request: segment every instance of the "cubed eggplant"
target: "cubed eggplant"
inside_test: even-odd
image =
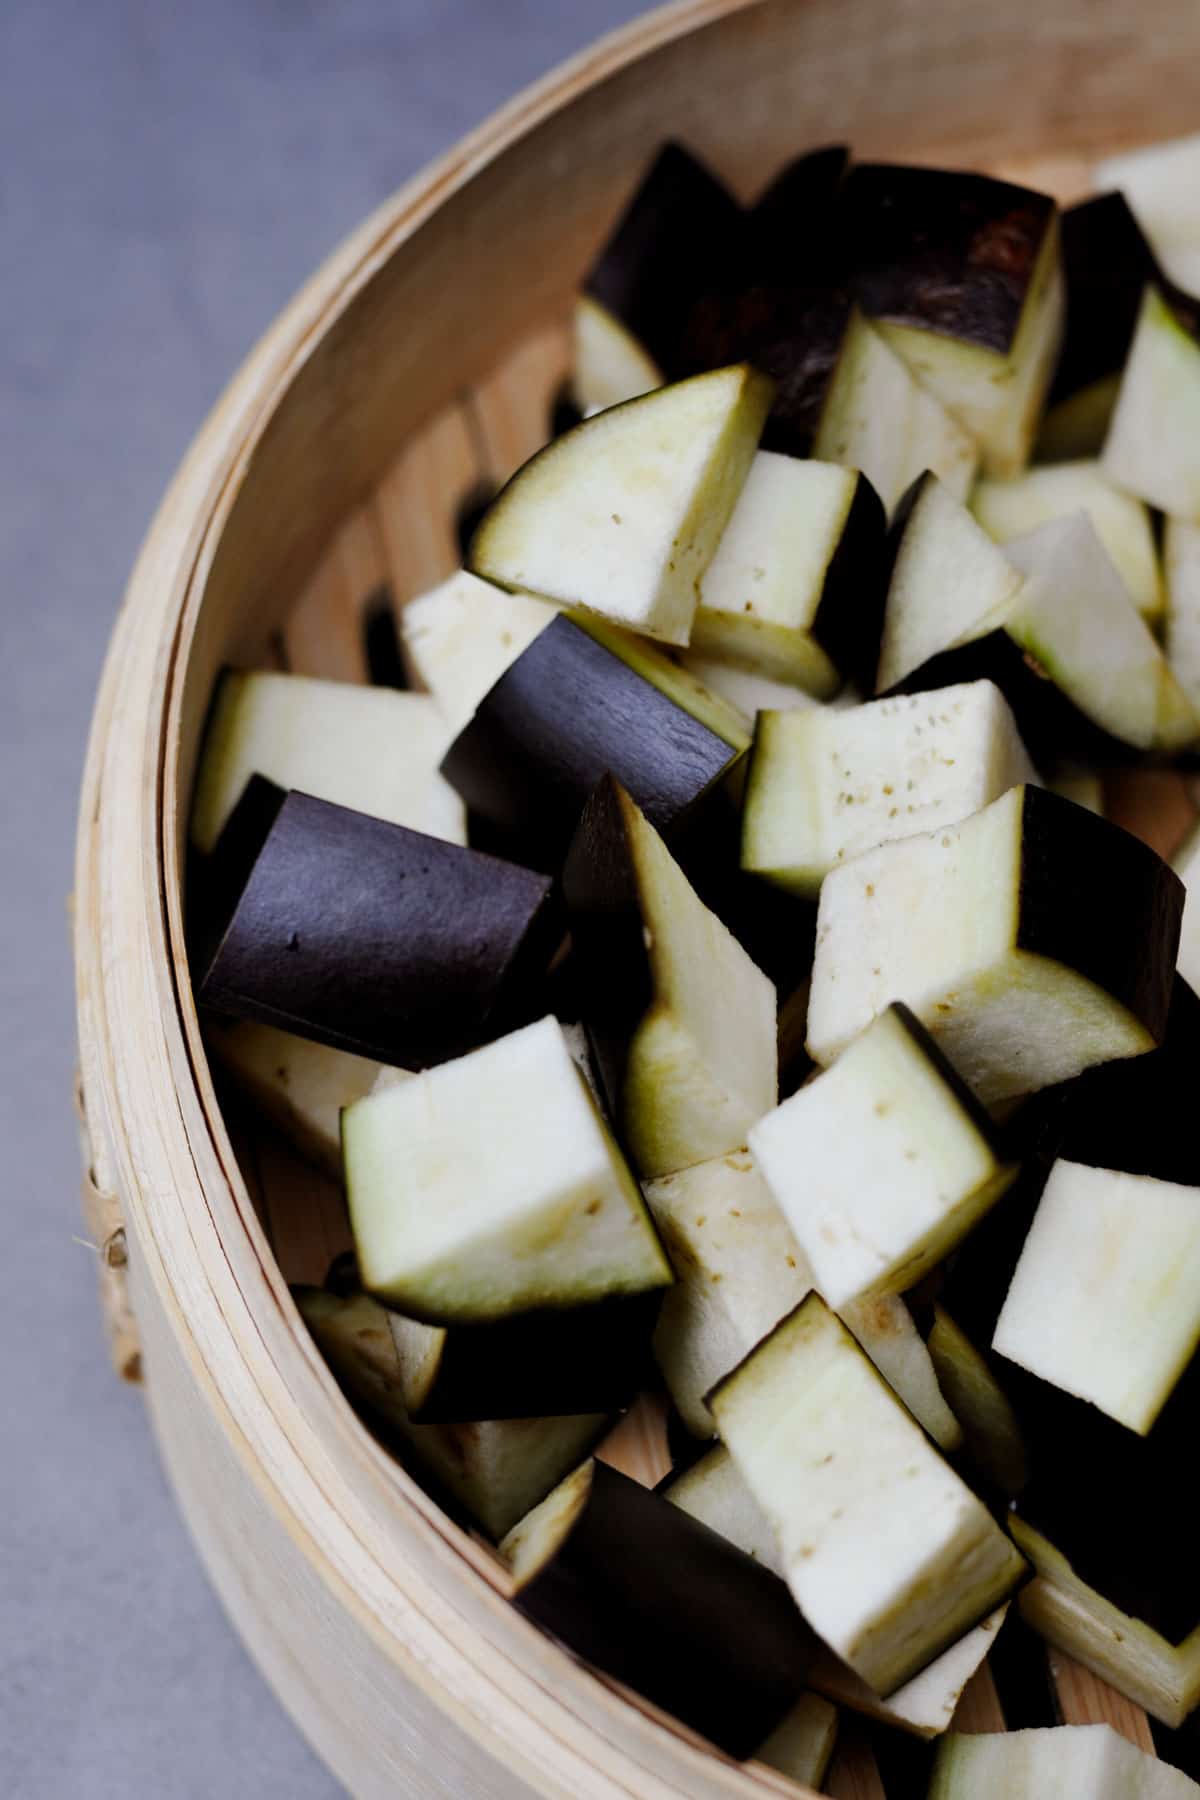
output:
[[[763,1177],[807,1257],[818,1290],[835,1310],[880,1293],[898,1293],[916,1285],[996,1202],[1017,1175],[1016,1166],[1005,1161],[987,1115],[908,1008],[898,1003],[889,1006],[845,1049],[835,1065],[758,1122],[750,1132],[750,1146]]]
[[[687,645],[696,608],[698,581],[713,556],[751,464],[774,393],[772,381],[743,362],[653,390],[588,418],[546,446],[518,470],[486,512],[471,541],[467,561],[470,571],[499,585],[571,607],[581,607],[669,644]]]
[[[435,700],[427,695],[279,673],[226,670],[219,681],[199,763],[190,822],[191,845],[203,855],[212,851],[252,776],[259,775],[277,784],[458,844],[465,843],[466,825],[462,804],[437,768],[452,735]]]
[[[1038,779],[1007,703],[995,684],[984,681],[877,701],[851,710],[769,711],[758,714],[746,788],[741,851],[742,867],[787,891],[815,899],[825,875],[845,860],[887,841],[960,821],[1019,783]]]
[[[561,930],[549,880],[528,870],[301,793],[283,795],[255,776],[214,855],[213,886],[228,914],[211,959],[199,964],[198,997],[211,1010],[274,1026],[360,1056],[411,1068],[444,1060],[501,1031],[519,1013],[549,963]]]
[[[903,361],[868,324],[845,291],[814,282],[803,280],[751,284],[737,291],[709,294],[693,311],[683,343],[683,363],[688,370],[714,369],[742,357],[772,377],[776,393],[761,441],[764,449],[862,470],[890,512],[922,470],[933,469],[960,498],[968,494],[979,458],[973,439],[916,380]]]
[[[1061,343],[1063,315],[1057,208],[1051,197],[976,173],[861,163],[850,172],[840,197],[842,248],[847,283],[867,317],[981,447],[989,474],[1016,475],[1028,460]]]
[[[774,1104],[777,1090],[776,1000],[774,987],[721,922],[700,900],[666,845],[628,793],[610,776],[599,784],[585,809],[564,868],[563,885],[582,984],[583,1013],[619,1134],[644,1177],[661,1175],[741,1148],[750,1125]]]
[[[1010,792],[958,826],[881,846],[832,872],[822,886],[808,1026],[809,1051],[819,1063],[831,1063],[876,1015],[897,998],[911,1007],[976,1095],[988,1106],[1067,1080],[1095,1063],[1144,1054],[1160,1043],[1166,1030],[1183,897],[1179,879],[1147,846],[1071,802],[1027,784]]]
[[[602,1300],[660,1290],[671,1283],[672,1272],[636,1185],[571,1054],[558,1021],[549,1017],[349,1108],[343,1118],[346,1189],[364,1288],[411,1317],[436,1325],[480,1325],[546,1307],[565,1311]]]
[[[413,1425],[403,1406],[398,1355],[386,1310],[364,1294],[338,1295],[316,1288],[297,1288],[293,1295],[304,1321],[347,1396],[383,1434],[388,1446],[417,1469],[455,1516],[463,1516],[496,1541],[549,1493],[607,1431],[611,1419],[605,1414],[479,1421],[456,1425]]]
[[[610,772],[623,783],[657,829],[672,832],[713,786],[732,771],[750,741],[742,721],[734,711],[651,646],[561,615],[546,626],[489,690],[446,754],[442,768],[469,806],[542,867],[557,870],[595,783]]]
[[[873,681],[886,592],[885,515],[877,494],[862,474],[835,466],[759,450],[716,553],[700,581],[700,599],[691,642],[700,651],[732,660],[759,674],[790,681],[821,698],[829,698],[848,676],[869,687]]]
[[[515,1578],[517,1605],[578,1655],[643,1693],[734,1757],[749,1757],[794,1704],[814,1655],[814,1640],[783,1582],[728,1541],[614,1469],[591,1460],[583,1464],[508,1534],[500,1548]]]
[[[741,238],[741,209],[723,184],[694,154],[678,143],[664,144],[622,212],[582,283],[585,297],[616,320],[660,368],[672,368],[683,323],[690,306]]]
[[[805,1616],[827,1645],[883,1698],[895,1692],[1007,1599],[1024,1575],[1024,1562],[982,1505],[941,1457],[836,1316],[814,1293],[708,1396],[720,1434],[776,1535],[790,1588]]]

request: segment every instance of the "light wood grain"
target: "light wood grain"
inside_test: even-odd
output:
[[[1197,811],[1192,792],[1194,779],[1177,770],[1131,769],[1111,771],[1104,780],[1104,808],[1106,817],[1138,836],[1164,857],[1170,858],[1196,823]]]
[[[120,1249],[161,1448],[190,1524],[229,1610],[285,1705],[352,1793],[404,1797],[714,1800],[793,1791],[763,1770],[740,1770],[570,1660],[507,1605],[504,1574],[489,1550],[453,1526],[353,1418],[299,1323],[285,1277],[325,1256],[324,1224],[284,1250],[273,1174],[256,1207],[218,1106],[200,1039],[183,957],[182,832],[200,730],[217,668],[282,655],[289,665],[362,678],[361,601],[383,575],[401,603],[458,565],[457,508],[483,478],[497,480],[541,428],[573,285],[639,169],[664,135],[686,138],[748,195],[802,143],[850,137],[861,152],[1002,167],[1074,194],[1093,153],[1195,126],[1190,70],[1200,49],[1200,14],[1171,0],[1144,0],[1134,32],[1125,0],[1019,0],[991,9],[915,0],[691,0],[633,25],[531,90],[367,220],[283,313],[208,419],[161,506],[130,583],[94,715],[80,815],[76,939],[80,1049],[97,1233]],[[848,1749],[830,1792],[879,1795]]]
[[[567,378],[571,367],[572,342],[566,324],[551,326],[526,339],[473,389],[468,406],[478,433],[481,467],[497,487],[548,440],[554,403]]]
[[[870,1743],[868,1729],[850,1713],[843,1712],[837,1742],[824,1785],[823,1792],[837,1800],[898,1800],[886,1793]]]
[[[327,553],[288,615],[279,637],[285,665],[294,674],[319,675],[338,680],[361,682],[368,678],[363,631],[365,604],[388,583],[388,562],[376,507],[358,508],[338,531]]]
[[[985,1661],[970,1679],[961,1695],[951,1723],[951,1730],[968,1734],[988,1734],[1005,1730],[1006,1722],[991,1668]]]
[[[456,525],[459,509],[488,477],[468,406],[457,402],[436,417],[389,467],[374,496],[373,509],[384,550],[387,572],[397,608],[447,577],[461,564]]]
[[[670,1472],[672,1464],[667,1437],[667,1407],[661,1396],[655,1393],[643,1393],[596,1451],[599,1458],[647,1487],[653,1487]]]
[[[1147,1715],[1143,1709],[1116,1691],[1092,1671],[1059,1649],[1049,1651],[1049,1666],[1062,1723],[1068,1725],[1107,1724],[1142,1750],[1153,1756],[1156,1751]]]

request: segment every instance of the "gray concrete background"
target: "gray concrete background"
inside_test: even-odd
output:
[[[74,1021],[65,916],[77,785],[93,691],[118,596],[150,515],[178,459],[235,365],[319,259],[387,193],[535,75],[641,9],[638,0],[136,0],[0,0],[0,1020],[0,1141],[6,1185],[0,1338],[0,1792],[9,1800],[186,1800],[192,1797],[324,1797],[336,1792],[243,1654],[207,1588],[155,1460],[139,1398],[111,1377],[96,1320],[91,1252],[79,1242],[76,1145],[70,1098]]]

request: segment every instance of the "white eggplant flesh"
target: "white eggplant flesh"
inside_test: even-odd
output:
[[[548,1018],[349,1107],[342,1122],[347,1193],[363,1285],[407,1314],[428,1323],[483,1322],[534,1308],[581,1305],[609,1294],[634,1293],[669,1285],[672,1273],[641,1197],[555,1019]]]
[[[467,841],[464,804],[438,769],[453,736],[437,704],[429,695],[281,673],[227,670],[220,680],[198,768],[190,827],[192,845],[200,852],[210,852],[253,775],[261,775],[284,789],[299,791],[461,845]]]
[[[1094,1405],[1131,1430],[1145,1436],[1200,1343],[1200,1188],[1059,1160],[1051,1171],[995,1328],[993,1346],[1001,1354],[1037,1376]]]
[[[468,560],[471,571],[501,585],[569,606],[586,608],[659,640],[683,646],[689,642],[700,580],[714,554],[750,468],[773,395],[773,383],[743,364],[663,387],[592,416],[547,446],[519,470],[486,512],[470,545]]]

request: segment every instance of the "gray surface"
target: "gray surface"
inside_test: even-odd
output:
[[[0,1130],[7,1184],[3,1307],[0,1322],[0,1791],[10,1800],[329,1795],[335,1791],[242,1653],[208,1589],[164,1487],[138,1397],[110,1376],[94,1309],[92,1253],[79,1243],[76,1147],[70,1100],[74,1021],[65,922],[76,789],[94,686],[120,588],[167,477],[236,363],[322,255],[392,188],[536,74],[640,8],[635,0],[339,0],[0,0],[0,766],[3,770]]]

